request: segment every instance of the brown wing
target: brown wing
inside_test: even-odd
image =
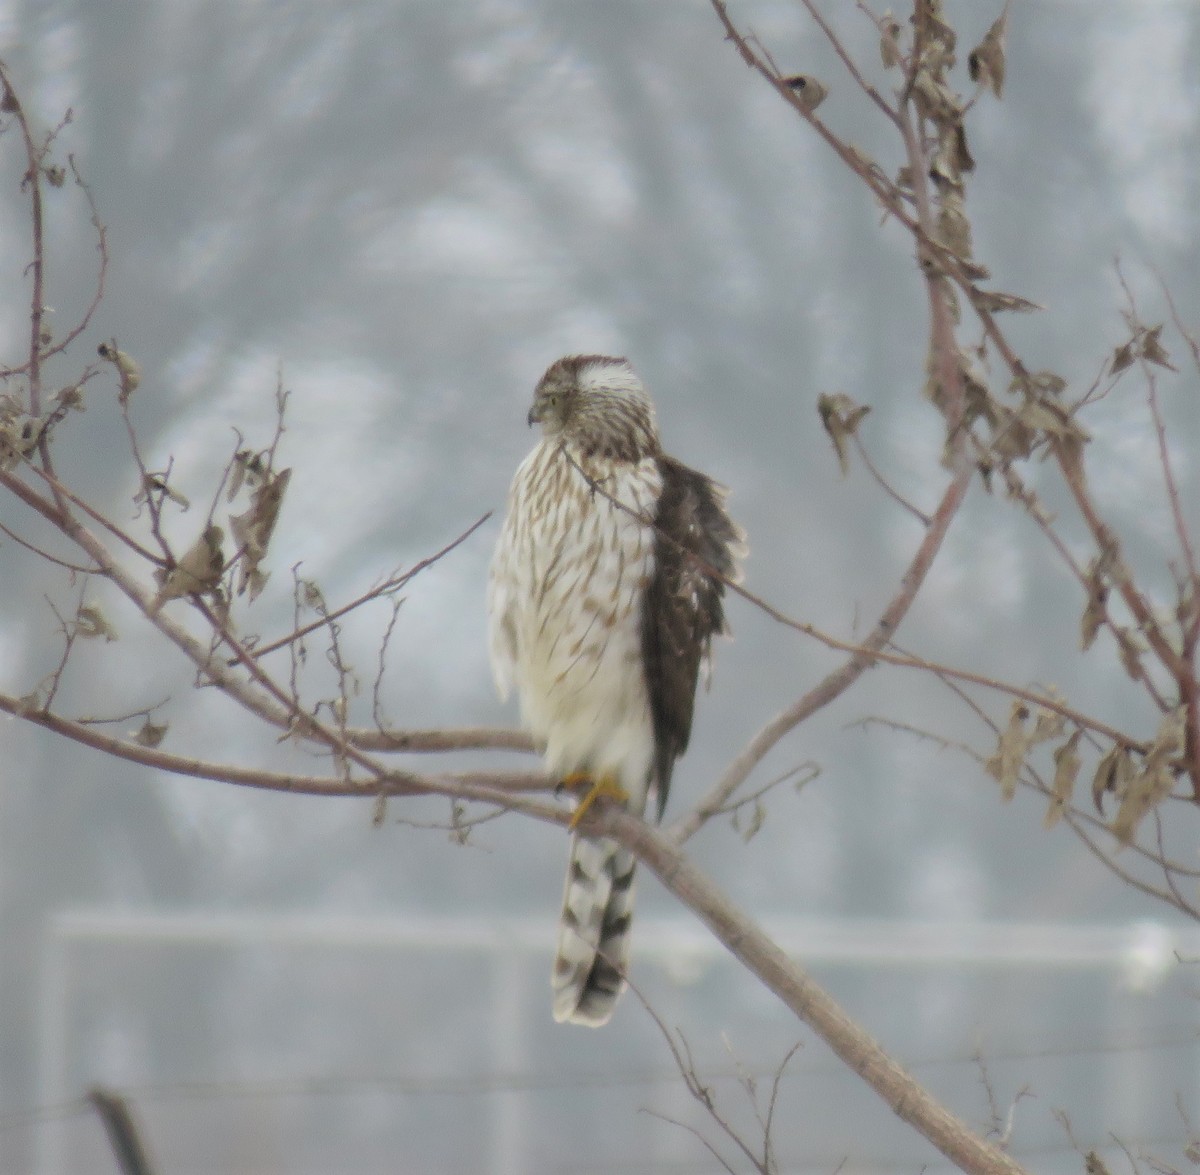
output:
[[[723,603],[725,585],[710,572],[735,579],[743,535],[724,509],[725,490],[709,478],[668,456],[658,458],[663,485],[656,512],[655,571],[643,602],[642,629],[643,661],[653,720],[656,749],[655,772],[659,819],[665,806],[674,763],[686,750],[690,735],[698,673],[715,635],[726,631]]]

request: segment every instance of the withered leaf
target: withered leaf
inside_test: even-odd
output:
[[[1067,382],[1065,378],[1055,372],[1048,370],[1043,370],[1025,375],[1023,379],[1016,381],[1020,387],[1032,393],[1055,395],[1061,394],[1067,388]]]
[[[83,383],[64,386],[51,395],[51,400],[55,402],[58,408],[65,410],[85,411],[86,406],[84,402],[84,388]]]
[[[1089,567],[1086,580],[1088,595],[1087,602],[1081,620],[1081,651],[1086,652],[1092,645],[1098,632],[1106,617],[1106,605],[1109,589],[1105,579],[1102,561],[1094,558]]]
[[[1111,1175],[1111,1173],[1106,1165],[1095,1150],[1090,1150],[1085,1156],[1085,1169],[1086,1175]]]
[[[1115,375],[1131,366],[1136,358],[1135,344],[1137,340],[1134,338],[1115,348],[1110,364],[1110,374]]]
[[[939,188],[962,186],[961,170],[952,139],[948,143],[944,137],[930,164],[929,176]]]
[[[154,493],[172,501],[186,512],[190,507],[190,501],[182,494],[171,487],[165,477],[152,473],[147,473],[143,479],[143,493],[138,495],[137,501],[143,500],[143,495]]]
[[[117,347],[115,340],[110,342],[102,343],[97,347],[97,355],[116,366],[120,383],[119,401],[124,404],[131,393],[139,386],[141,377],[140,367],[131,356]]]
[[[1024,763],[1030,742],[1024,726],[1031,713],[1024,702],[1017,700],[1012,703],[1008,724],[999,737],[996,751],[985,763],[985,769],[1000,783],[1002,798],[1006,801],[1011,800],[1015,794],[1019,773]]]
[[[256,566],[246,571],[244,583],[248,589],[250,602],[255,601],[264,589],[269,578],[269,572],[263,572]]]
[[[303,601],[306,606],[315,610],[325,607],[325,599],[322,591],[317,583],[311,580],[302,580]]]
[[[815,111],[828,95],[828,89],[826,85],[810,75],[798,74],[783,78],[783,82],[797,97],[801,105],[809,111]]]
[[[1170,794],[1176,781],[1176,765],[1184,745],[1186,722],[1186,707],[1179,707],[1164,718],[1139,771],[1130,778],[1122,796],[1122,801],[1112,825],[1112,832],[1123,845],[1131,844],[1141,820]]]
[[[24,717],[30,714],[41,712],[45,706],[40,686],[39,688],[19,697],[14,708],[14,716],[19,717]]]
[[[1054,710],[1043,708],[1038,711],[1034,727],[1029,739],[1029,746],[1057,738],[1065,729],[1066,719],[1062,714]]]
[[[950,190],[943,193],[940,203],[937,223],[938,239],[959,259],[969,259],[972,253],[972,242],[970,224],[965,211],[965,206],[961,193],[956,190]]]
[[[968,69],[971,80],[991,88],[996,98],[1001,98],[1005,79],[1005,31],[1007,12],[1007,6],[998,19],[994,22],[979,45],[972,50],[968,57]]]
[[[1051,402],[1030,399],[1019,410],[1019,416],[1026,425],[1033,429],[1049,434],[1066,436],[1075,431],[1073,423],[1065,411]]]
[[[911,92],[916,106],[921,115],[937,125],[949,124],[960,120],[962,111],[956,95],[948,86],[936,79],[930,66],[927,54],[912,83]]]
[[[902,26],[889,9],[884,12],[880,22],[881,31],[880,52],[882,62],[885,69],[890,69],[899,64],[902,59],[902,52],[899,39],[902,30]]]
[[[144,747],[155,748],[161,744],[169,729],[169,723],[154,724],[148,716],[142,725],[132,736],[134,742]]]
[[[848,469],[847,440],[852,436],[863,419],[870,411],[870,405],[859,405],[845,393],[840,392],[830,395],[823,392],[818,399],[818,411],[824,428],[833,443],[842,474],[846,476]]]
[[[210,523],[196,541],[162,578],[159,591],[151,606],[151,613],[157,612],[166,601],[204,592],[216,587],[224,568],[224,555],[222,549],[225,534],[220,526]]]
[[[103,637],[107,643],[117,640],[119,636],[97,603],[88,602],[81,605],[76,615],[74,630],[77,636],[87,639],[96,639]]]
[[[1031,312],[1046,309],[1043,305],[1018,295],[996,291],[986,291],[972,287],[972,300],[978,309],[992,313],[1007,312]]]
[[[252,488],[262,484],[270,472],[267,453],[242,448],[236,452],[233,458],[229,486],[227,493],[227,501],[232,501],[245,483]]]
[[[755,799],[750,819],[744,829],[739,829],[741,837],[744,843],[748,843],[754,838],[764,825],[766,817],[766,808],[760,799]],[[737,827],[736,813],[735,811],[735,827]]]
[[[283,497],[290,482],[292,470],[288,468],[273,474],[267,474],[252,496],[250,508],[241,515],[231,516],[230,523],[235,542],[241,551],[241,569],[237,591],[240,596],[249,587],[251,600],[255,599],[265,585],[266,576],[259,571],[259,564],[265,555],[278,519]]]
[[[974,170],[975,162],[968,145],[965,126],[959,122],[954,125],[954,151],[956,163],[960,172],[969,172]]]
[[[1120,626],[1114,629],[1118,644],[1119,656],[1123,667],[1130,678],[1135,681],[1142,680],[1143,672],[1140,659],[1142,654],[1145,650],[1140,641],[1128,627]]]
[[[1028,457],[1037,438],[1037,433],[1019,417],[1017,413],[1005,405],[993,403],[993,409],[997,418],[990,449],[1003,464]]]
[[[1075,781],[1082,765],[1077,750],[1082,734],[1082,728],[1077,728],[1074,732],[1054,753],[1055,773],[1052,788],[1053,794],[1044,821],[1044,827],[1050,829],[1058,823],[1071,801]]]
[[[1162,345],[1160,338],[1163,325],[1159,324],[1153,328],[1147,330],[1141,340],[1141,353],[1147,361],[1174,371],[1179,371],[1170,361],[1168,353]]]
[[[1111,749],[1102,756],[1097,766],[1092,783],[1092,797],[1094,806],[1099,813],[1103,814],[1103,796],[1111,791],[1122,796],[1125,785],[1132,774],[1131,752],[1128,746],[1116,742]]]

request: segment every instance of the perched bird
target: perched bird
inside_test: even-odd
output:
[[[508,498],[508,513],[492,560],[488,589],[491,664],[501,698],[517,687],[523,721],[542,751],[548,773],[568,786],[586,786],[575,821],[597,795],[607,795],[641,816],[653,791],[656,818],[662,817],[674,764],[689,744],[697,677],[714,635],[725,631],[724,580],[737,578],[744,537],[725,510],[725,489],[662,452],[651,398],[625,358],[585,355],[565,357],[551,365],[537,386],[527,421],[541,425],[542,437],[517,470]],[[608,1020],[624,984],[633,900],[634,856],[612,840],[573,832],[553,978],[554,1018],[598,1027]]]

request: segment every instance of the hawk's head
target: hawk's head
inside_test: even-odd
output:
[[[567,356],[550,365],[537,386],[527,421],[541,424],[545,437],[576,443],[585,453],[635,461],[659,451],[654,409],[648,394],[626,358],[592,355]]]

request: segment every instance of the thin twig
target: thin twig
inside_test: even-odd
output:
[[[74,573],[89,575],[101,573],[99,568],[80,565],[72,563],[48,552],[23,538],[4,524],[0,522],[0,533],[4,534],[11,540],[47,562],[61,567]]]
[[[466,529],[437,552],[421,560],[404,573],[395,573],[351,602],[306,625],[297,628],[285,636],[249,651],[251,657],[260,658],[289,645],[318,629],[324,627],[329,620],[336,620],[371,601],[395,592],[403,587],[417,575],[447,555],[467,539],[493,515],[489,510]]]

